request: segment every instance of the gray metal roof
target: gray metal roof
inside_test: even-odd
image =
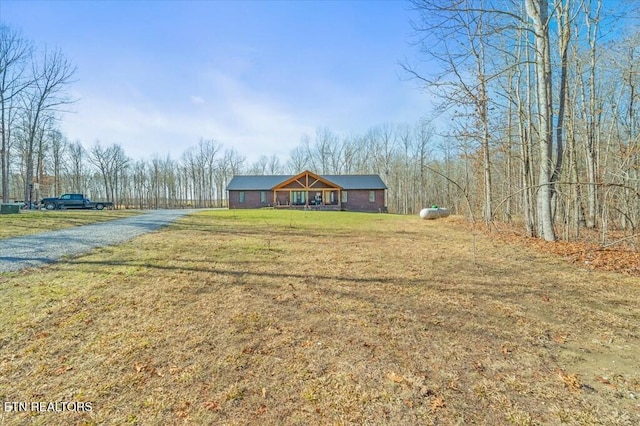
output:
[[[280,183],[295,176],[293,175],[235,175],[227,185],[227,190],[269,190]]]
[[[377,189],[388,189],[382,180],[379,175],[321,175],[323,178],[340,186],[345,190],[364,189],[372,190]]]
[[[298,175],[235,175],[227,185],[227,190],[241,191],[258,190],[268,191],[279,184]],[[372,190],[377,189],[388,189],[379,175],[317,175],[341,187],[345,190],[366,189]]]

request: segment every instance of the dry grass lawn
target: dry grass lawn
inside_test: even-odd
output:
[[[416,217],[370,214],[265,210],[204,212],[181,219],[175,225],[127,243],[25,273],[0,273],[0,401],[92,402],[92,411],[81,413],[0,412],[0,424],[67,425],[71,424],[158,425],[183,424],[267,424],[316,425],[339,424],[640,425],[640,284],[637,277],[581,269],[556,257],[477,235],[473,253],[472,234],[453,220],[423,221]]]

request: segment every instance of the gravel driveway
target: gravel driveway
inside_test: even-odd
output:
[[[64,256],[84,254],[95,248],[117,244],[167,225],[180,217],[197,211],[192,209],[183,210],[158,210],[146,212],[140,215],[121,219],[32,235],[5,239],[0,239],[0,272],[16,271],[30,267],[35,267],[54,262]]]

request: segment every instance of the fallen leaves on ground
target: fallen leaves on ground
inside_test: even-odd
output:
[[[578,241],[565,241],[561,240],[549,242],[539,238],[525,236],[516,224],[502,224],[489,230],[485,227],[476,226],[487,234],[504,242],[522,245],[533,248],[541,252],[558,255],[568,262],[588,269],[618,272],[633,276],[640,276],[640,252],[633,244],[635,239],[626,237],[619,231],[611,231],[607,244],[596,243],[601,237],[598,230],[584,230],[582,235]],[[543,300],[548,301],[545,297],[543,294]]]
[[[566,387],[570,390],[574,392],[579,392],[582,387],[578,374],[568,374],[560,370],[559,375],[563,382]]]

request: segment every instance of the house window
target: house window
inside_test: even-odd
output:
[[[244,203],[245,201],[245,193],[246,192],[242,191],[240,192],[239,193],[239,203]]]
[[[302,191],[292,191],[291,194],[292,200],[291,198],[291,203],[294,205],[304,205],[306,202],[306,192]]]
[[[261,191],[260,195],[260,199],[261,203],[266,203],[267,201],[266,191]]]
[[[369,201],[373,203],[374,201],[375,203],[375,191],[371,190],[373,191],[369,191]]]
[[[348,198],[347,191],[342,191],[341,196],[341,201],[342,203],[346,203],[348,202]]]

